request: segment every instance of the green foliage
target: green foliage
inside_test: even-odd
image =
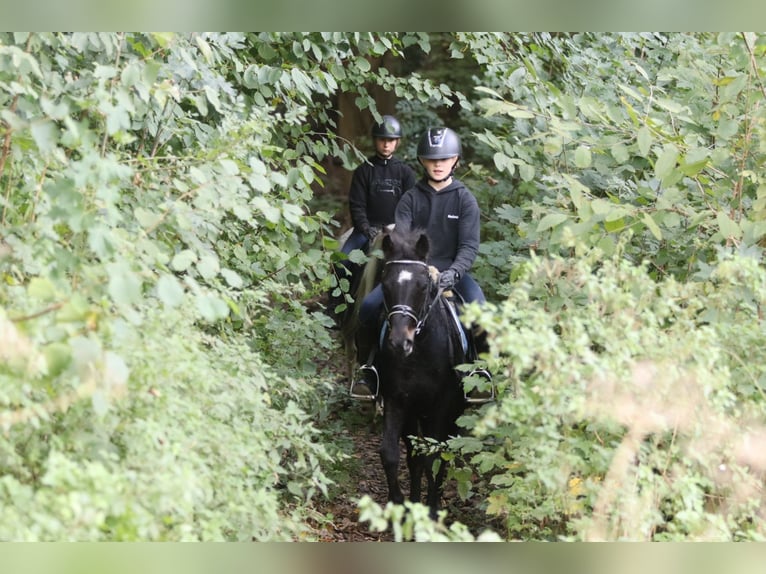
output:
[[[456,522],[448,526],[444,523],[444,511],[436,522],[429,517],[429,509],[425,505],[406,502],[402,505],[396,505],[389,503],[382,507],[374,502],[370,497],[366,495],[359,500],[360,521],[369,523],[371,530],[375,532],[384,532],[390,528],[396,541],[437,542],[496,542],[501,540],[491,531],[482,532],[478,537],[471,534],[464,525]]]
[[[500,380],[500,402],[462,419],[486,447],[479,449],[475,441],[456,443],[477,473],[488,477],[487,513],[505,517],[509,537],[541,539],[564,537],[580,540],[723,540],[762,539],[758,489],[762,464],[758,461],[766,412],[760,309],[766,295],[766,274],[752,257],[724,256],[705,281],[681,283],[670,277],[656,282],[645,265],[630,264],[620,244],[612,256],[579,247],[579,258],[533,257],[500,306],[472,310],[465,319],[480,322],[490,333],[493,348],[491,363]]]
[[[311,500],[332,485],[324,470],[344,458],[316,425],[327,412],[328,387],[316,363],[317,351],[330,349],[329,321],[306,303],[329,284],[333,244],[331,215],[308,207],[315,187],[321,184],[321,160],[330,154],[348,163],[360,154],[337,135],[330,101],[341,89],[358,93],[357,105],[379,113],[364,85],[370,81],[426,103],[455,96],[414,74],[404,79],[371,71],[370,58],[416,45],[428,50],[427,34],[298,33],[218,34],[132,33],[0,34],[0,215],[4,233],[0,246],[1,394],[3,517],[0,538],[8,540],[261,540],[311,537],[305,518],[313,515]]]
[[[761,539],[758,472],[748,444],[759,444],[763,418],[762,297],[763,182],[758,167],[764,160],[764,37],[756,34],[471,34],[455,35],[453,53],[470,53],[485,70],[475,90],[480,117],[467,118],[478,141],[467,178],[488,214],[477,276],[498,305],[467,314],[491,332],[493,368],[500,381],[502,401],[462,419],[474,436],[454,440],[453,447],[482,480],[460,489],[465,495],[484,496],[488,513],[506,518],[507,537],[539,539]],[[452,475],[465,483],[471,474],[462,469]]]
[[[414,132],[438,120],[460,127],[466,150],[458,172],[483,206],[483,243],[474,273],[493,304],[466,313],[490,332],[490,364],[501,389],[498,403],[470,411],[462,420],[465,430],[443,458],[463,497],[479,497],[489,515],[505,518],[507,539],[762,540],[760,485],[765,380],[762,330],[764,208],[764,35],[757,34],[261,33],[75,33],[0,33],[0,389],[1,540],[311,540],[314,500],[328,492],[346,456],[327,424],[337,390],[322,371],[334,345],[318,298],[329,290],[348,291],[348,281],[333,274],[338,248],[332,215],[312,202],[328,157],[350,168],[363,154],[338,134],[334,100],[343,91],[379,119],[371,85],[397,96],[399,113]],[[361,517],[378,530],[391,523],[399,540],[473,540],[463,526],[427,522],[419,507],[384,509],[363,500]],[[385,55],[400,59],[400,73],[372,65]],[[411,158],[414,139],[401,152]]]
[[[763,53],[766,39],[756,34],[598,34],[506,36],[499,43],[495,35],[465,33],[458,38],[488,70],[476,92],[485,122],[475,122],[497,180],[510,181],[513,200],[494,208],[496,220],[513,225],[527,246],[554,253],[567,252],[564,230],[588,245],[597,245],[607,253],[613,252],[620,235],[630,230],[633,234],[625,254],[636,262],[648,258],[654,275],[672,274],[681,280],[716,260],[716,245],[759,247],[765,230],[762,209],[763,182],[757,166],[764,162]],[[521,219],[508,210],[521,209]]]

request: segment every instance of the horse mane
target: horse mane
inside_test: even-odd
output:
[[[391,232],[379,233],[373,240],[369,249],[369,257],[360,277],[359,283],[353,295],[354,301],[351,305],[350,314],[344,322],[341,329],[342,336],[345,342],[346,352],[349,361],[353,364],[355,356],[355,335],[358,328],[358,318],[361,304],[367,294],[375,287],[378,282],[382,267],[380,257],[375,255],[375,251],[380,251],[384,235]]]

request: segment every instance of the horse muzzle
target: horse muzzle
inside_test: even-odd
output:
[[[394,352],[404,357],[410,356],[414,349],[414,342],[416,331],[414,327],[406,326],[400,326],[396,327],[392,327],[388,339],[388,343]]]

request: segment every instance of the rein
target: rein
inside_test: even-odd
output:
[[[432,297],[426,297],[423,307],[418,314],[411,306],[402,304],[394,305],[389,308],[387,303],[384,298],[384,303],[387,312],[386,316],[386,320],[390,328],[390,321],[393,316],[398,315],[403,315],[415,321],[415,335],[419,334],[424,326],[435,302],[437,302],[444,289],[438,288],[437,293]],[[424,267],[428,271],[428,265],[424,261],[403,259],[404,260],[394,260],[386,262],[385,266],[396,264],[401,265],[416,265]],[[429,295],[430,293],[430,286],[433,282],[429,272]]]

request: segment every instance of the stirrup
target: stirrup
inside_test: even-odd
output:
[[[490,390],[488,396],[485,391],[481,391],[477,388],[472,389],[470,392],[464,394],[465,401],[470,404],[483,404],[495,401],[495,386],[492,380],[491,374],[485,368],[479,368],[471,371],[467,376],[478,375],[490,382]],[[481,396],[470,396],[473,394],[477,394],[481,392]]]
[[[354,392],[354,388],[357,383],[363,383],[369,387],[369,383],[365,377],[356,377],[352,380],[349,392],[351,398],[373,401],[377,398],[379,390],[379,378],[377,370],[374,365],[365,365],[360,366],[357,371],[361,374],[366,372],[370,372],[374,374],[375,388],[374,393],[368,394],[360,394]]]

